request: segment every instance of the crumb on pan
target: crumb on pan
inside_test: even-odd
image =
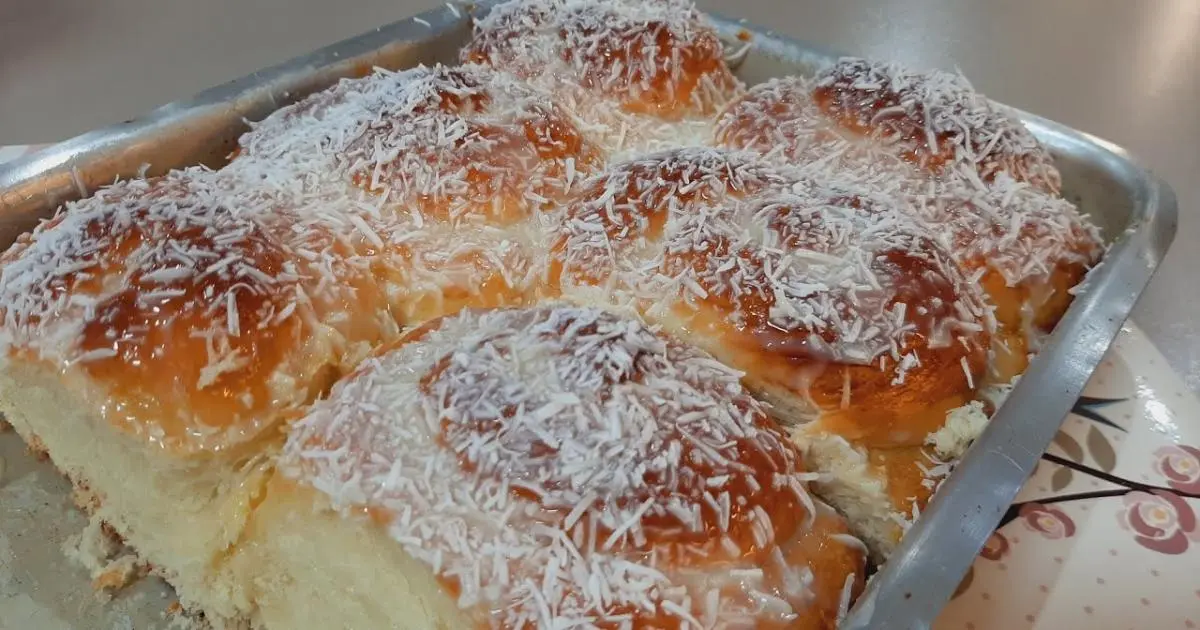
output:
[[[163,616],[166,623],[165,630],[213,630],[212,624],[208,622],[202,613],[190,611],[183,606],[179,601],[175,601],[164,611]]]
[[[31,434],[26,441],[26,446],[29,453],[36,459],[41,462],[49,461],[49,453],[48,449],[42,441],[40,437]]]
[[[104,534],[119,544],[124,545],[124,537],[119,533],[107,522],[101,522],[101,529]]]
[[[236,620],[226,620],[218,626],[208,619],[203,612],[186,608],[180,601],[175,601],[165,609],[162,616],[166,624],[163,630],[251,630],[251,625],[249,621],[244,619]]]
[[[962,458],[972,443],[981,435],[991,416],[988,409],[995,410],[1001,406],[1020,378],[1016,376],[1008,383],[992,384],[982,387],[979,391],[983,401],[972,401],[960,407],[952,409],[947,413],[946,421],[943,427],[927,436],[926,444],[932,447],[939,458],[945,461],[956,460]]]
[[[1021,376],[1017,375],[1012,378],[1010,382],[1006,383],[992,384],[981,389],[981,395],[986,401],[992,405],[993,409],[998,409],[1004,402],[1020,380]],[[1029,359],[1032,361],[1033,354]]]
[[[92,583],[93,589],[99,594],[109,594],[121,590],[145,574],[145,567],[134,554],[130,553],[121,556],[108,563],[100,574],[93,578]]]
[[[105,598],[127,586],[145,574],[148,569],[147,565],[139,560],[134,552],[123,544],[121,537],[106,523],[97,517],[92,516],[83,531],[68,538],[63,545],[64,555],[70,560],[75,562],[87,571],[97,596]]]
[[[73,482],[72,495],[72,501],[75,506],[86,514],[90,515],[95,513],[100,507],[102,503],[99,494],[92,490],[88,484],[80,482]]]

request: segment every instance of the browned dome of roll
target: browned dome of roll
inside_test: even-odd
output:
[[[395,322],[378,314],[387,306],[369,273],[347,262],[354,253],[320,225],[302,225],[295,210],[221,173],[192,169],[150,181],[136,180],[115,185],[71,206],[5,253],[0,282],[5,347],[22,357],[52,365],[102,385],[110,398],[97,401],[112,424],[164,447],[185,452],[224,449],[251,438],[280,419],[280,413],[312,399],[344,370],[359,344],[375,344],[397,334]],[[302,251],[319,251],[334,255],[331,264],[318,264],[298,254]]]
[[[544,245],[541,224],[543,214],[603,163],[601,151],[582,137],[573,117],[551,99],[509,75],[478,64],[458,67],[421,67],[397,73],[383,72],[348,81],[270,116],[242,139],[243,152],[230,168],[303,199],[304,204],[367,241],[373,266],[386,285],[398,319],[407,325],[471,306],[495,306],[525,302],[541,280],[534,262]]]
[[[619,101],[627,111],[671,119],[690,114],[714,115],[739,86],[724,61],[722,43],[699,11],[685,0],[511,0],[492,7],[487,15],[476,23],[474,37],[462,54],[463,61],[486,63],[537,82],[546,77]]]
[[[897,158],[930,175],[949,175],[951,170],[969,169],[980,182],[992,182],[999,173],[1049,192],[1058,193],[1062,180],[1048,152],[1013,115],[974,90],[961,75],[938,71],[916,72],[898,64],[846,57],[810,78],[788,77],[771,80],[757,86],[727,109],[718,124],[719,141],[732,147],[781,152],[790,157],[807,156],[814,159],[827,159],[830,155],[848,151],[862,152],[859,162],[878,161],[880,155]]]
[[[749,382],[781,406],[807,409],[838,434],[877,446],[918,445],[944,422],[946,411],[969,400],[984,368],[989,337],[982,300],[937,242],[894,205],[863,190],[819,184],[748,154],[708,149],[683,149],[621,164],[585,184],[579,196],[568,204],[552,280],[577,299],[631,303],[649,317],[747,373]]]
[[[958,262],[987,291],[1002,329],[997,339],[994,376],[1005,381],[1025,368],[1032,330],[1049,330],[1070,305],[1071,292],[1101,253],[1100,239],[1093,225],[1057,193],[1062,183],[1050,155],[1014,116],[975,91],[958,75],[935,71],[915,72],[899,66],[845,58],[811,79],[779,78],[755,87],[724,111],[717,124],[717,140],[725,146],[755,150],[772,159],[796,162],[808,176],[853,179],[903,201],[907,210],[933,229]]]

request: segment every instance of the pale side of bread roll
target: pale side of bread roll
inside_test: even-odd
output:
[[[201,610],[216,623],[238,619],[252,607],[239,585],[213,566],[225,548],[237,541],[269,474],[271,450],[238,451],[213,457],[182,458],[155,448],[147,448],[142,441],[116,431],[97,410],[95,398],[84,394],[88,384],[64,382],[54,370],[35,365],[9,365],[0,372],[0,410],[25,442],[46,449],[57,468],[87,496],[93,516],[111,526],[146,561],[175,587],[181,602],[190,609]]]

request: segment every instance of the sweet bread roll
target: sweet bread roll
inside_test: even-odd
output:
[[[987,315],[979,291],[964,278],[947,253],[897,206],[867,190],[845,189],[800,178],[751,154],[709,149],[682,149],[620,164],[585,184],[579,196],[568,203],[551,280],[576,299],[629,303],[666,328],[745,372],[749,385],[766,396],[792,423],[813,419],[832,432],[873,447],[917,446],[944,423],[946,412],[969,401],[984,370],[989,339]]]
[[[851,516],[852,525],[881,559],[899,539],[906,525],[931,496],[935,480],[922,446],[945,427],[948,413],[973,401],[985,372],[992,323],[978,288],[966,279],[945,250],[900,207],[868,189],[840,187],[803,178],[751,154],[709,149],[684,149],[618,165],[585,184],[579,196],[568,204],[551,277],[572,299],[630,307],[745,373],[745,383],[771,403],[774,417],[790,427],[822,477],[815,487],[836,507]]]
[[[739,384],[737,374],[696,349],[654,333],[640,322],[593,309],[550,305],[531,309],[468,311],[429,322],[366,363],[291,428],[277,477],[256,514],[240,567],[261,572],[256,594],[262,620],[270,627],[509,628],[538,627],[704,627],[831,628],[862,585],[864,549],[837,514],[808,494],[805,467],[796,450]]]
[[[838,118],[831,116],[821,108],[814,96],[814,79],[802,77],[781,77],[748,88],[745,94],[730,103],[717,119],[714,131],[715,145],[729,148],[757,152],[772,161],[789,165],[818,174],[833,173],[870,182],[874,186],[898,199],[926,181],[931,174],[912,161],[905,159],[905,152],[869,133],[843,127]]]
[[[813,97],[823,112],[837,121],[842,128],[879,139],[906,160],[934,173],[962,166],[972,166],[981,180],[989,182],[1002,173],[1014,180],[1028,183],[1045,191],[1057,193],[1061,186],[1061,178],[1049,155],[1032,134],[1012,115],[974,90],[962,75],[938,71],[916,72],[897,64],[850,58],[841,60],[815,77]]]
[[[532,90],[484,67],[439,68],[380,74],[327,91],[269,118],[243,139],[243,151],[217,174],[193,168],[158,180],[121,183],[69,208],[4,255],[0,281],[0,340],[7,358],[0,376],[3,409],[28,442],[43,445],[61,469],[99,499],[98,519],[108,522],[177,587],[185,602],[214,618],[239,617],[254,607],[221,568],[271,468],[281,420],[323,393],[373,348],[398,335],[399,328],[464,307],[524,301],[541,280],[533,252],[542,250],[544,212],[598,161],[598,153],[575,132],[570,117]]]
[[[932,190],[929,196],[917,196],[917,203],[932,226],[944,230],[944,236],[961,265],[975,275],[988,295],[998,323],[991,382],[1006,383],[1026,369],[1030,352],[1035,351],[1040,340],[1052,330],[1072,302],[1073,291],[1104,252],[1097,228],[1068,201],[1008,179],[1002,174],[995,185],[983,189],[950,184]]]
[[[900,65],[846,57],[809,79],[794,77],[774,79],[758,86],[723,113],[717,132],[722,142],[731,146],[777,152],[790,158],[825,159],[846,151],[862,161],[879,161],[879,155],[893,156],[929,175],[948,175],[967,166],[982,182],[992,182],[999,173],[1054,194],[1061,188],[1061,178],[1048,153],[1016,118],[978,92],[960,75],[939,71],[916,72]]]
[[[571,114],[511,76],[475,64],[458,67],[421,67],[397,73],[382,71],[361,79],[348,80],[274,113],[241,138],[242,151],[229,169],[297,198],[322,219],[356,235],[364,245],[362,253],[386,287],[398,320],[409,325],[468,306],[493,306],[523,302],[539,281],[533,259],[543,249],[542,214],[603,163],[601,151],[582,137]]]
[[[711,118],[742,89],[725,62],[722,44],[705,17],[687,0],[511,0],[494,5],[476,24],[472,40],[461,53],[463,61],[485,63],[514,74],[553,92],[594,127],[590,129],[610,150],[622,154],[669,144],[689,144],[704,141],[711,131]]]
[[[154,180],[119,183],[72,205],[22,239],[0,259],[0,409],[23,438],[46,449],[58,467],[97,499],[97,517],[108,523],[180,589],[181,596],[215,616],[235,616],[237,606],[211,567],[236,539],[269,469],[269,454],[281,442],[275,429],[284,417],[306,405],[375,346],[399,334],[384,298],[364,270],[333,256],[347,245],[316,225],[302,229],[294,211],[220,173],[193,169]],[[330,257],[321,263],[308,261],[299,251],[322,251]]]
[[[811,79],[782,78],[755,87],[723,113],[717,124],[717,141],[727,147],[760,151],[773,158],[804,163],[803,170],[816,177],[829,172],[875,185],[894,197],[907,199],[906,206],[938,233],[961,266],[985,288],[999,323],[991,380],[1002,383],[1024,370],[1032,342],[1056,323],[1070,303],[1070,292],[1100,255],[1100,241],[1094,227],[1058,194],[1062,181],[1050,155],[1015,117],[977,92],[959,75],[937,71],[915,72],[897,65],[845,58]]]

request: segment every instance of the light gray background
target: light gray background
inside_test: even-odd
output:
[[[1175,246],[1135,312],[1134,320],[1146,329],[1193,391],[1200,392],[1200,264],[1200,70],[1200,0],[893,0],[889,2],[789,0],[699,0],[704,8],[772,27],[776,31],[850,53],[895,59],[925,67],[959,67],[987,95],[1122,144],[1175,186],[1183,217]],[[430,0],[0,0],[0,144],[51,142],[136,115],[158,105],[439,4]]]

